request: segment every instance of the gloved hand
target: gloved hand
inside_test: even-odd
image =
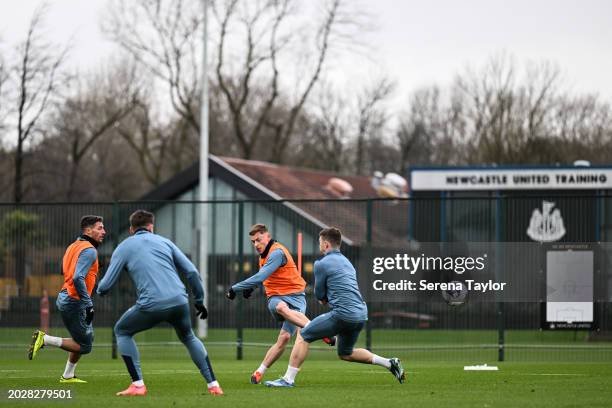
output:
[[[93,306],[89,306],[85,308],[86,314],[86,322],[88,325],[92,323],[94,316],[94,308]]]
[[[254,290],[254,288],[250,288],[250,289],[243,290],[243,296],[245,299],[249,299],[251,296]]]
[[[236,293],[230,286],[230,288],[226,293],[226,298],[230,300],[232,300],[236,297]]]
[[[200,303],[195,303],[194,306],[196,310],[196,316],[203,320],[207,319],[208,315],[208,312],[204,304]]]

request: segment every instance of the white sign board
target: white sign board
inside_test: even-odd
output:
[[[602,169],[583,167],[585,168],[555,169],[423,169],[413,169],[410,174],[411,178],[409,186],[412,191],[456,191],[539,190],[608,189],[612,189],[612,169],[607,168]]]
[[[588,329],[594,324],[594,306],[593,302],[594,294],[594,251],[579,251],[568,250],[564,251],[546,251],[546,285],[547,289],[546,304],[546,328],[553,329]]]

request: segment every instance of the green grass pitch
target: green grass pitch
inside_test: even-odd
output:
[[[120,398],[113,394],[129,385],[130,380],[121,360],[110,360],[110,348],[98,345],[90,355],[83,356],[76,373],[89,383],[67,386],[57,383],[66,362],[66,353],[52,348],[43,349],[34,361],[27,361],[25,340],[23,347],[5,344],[0,352],[0,406],[42,406],[97,407],[143,406],[168,407],[342,407],[347,406],[382,407],[606,407],[612,406],[612,365],[610,361],[572,362],[564,361],[563,354],[557,354],[557,362],[515,361],[496,363],[494,353],[472,355],[460,351],[444,350],[438,361],[425,361],[419,352],[407,350],[381,350],[379,354],[396,355],[402,359],[407,373],[407,383],[400,385],[393,376],[381,367],[344,362],[337,359],[334,349],[319,347],[312,351],[297,379],[297,386],[292,389],[269,389],[262,385],[250,385],[249,375],[259,363],[265,351],[264,347],[246,347],[243,360],[237,362],[234,348],[227,345],[217,345],[211,340],[207,346],[215,372],[226,394],[223,398],[206,395],[204,382],[182,346],[141,346],[143,371],[149,394],[145,397]],[[7,400],[8,389],[66,389],[74,390],[72,402],[59,401]],[[500,366],[499,372],[463,372],[463,366],[484,363]],[[275,379],[285,372],[288,356],[288,352],[280,361],[266,373],[266,379]],[[258,340],[271,340],[273,332],[262,332]],[[21,329],[12,334],[26,335]],[[100,338],[102,344],[106,334],[102,332]],[[258,337],[250,332],[250,338]]]
[[[205,384],[188,357],[167,359],[144,358],[142,364],[149,395],[143,398],[120,398],[113,394],[129,385],[129,378],[120,360],[99,359],[93,356],[83,359],[78,368],[78,374],[90,383],[70,386],[74,393],[71,407],[127,406],[186,407],[216,406],[223,407],[312,407],[369,406],[454,407],[609,407],[612,403],[612,390],[609,384],[612,373],[612,365],[596,363],[501,363],[499,372],[463,372],[461,363],[411,363],[409,357],[402,355],[407,373],[407,382],[401,385],[386,371],[378,367],[345,363],[334,359],[331,353],[307,362],[299,375],[296,388],[290,389],[269,389],[262,385],[249,385],[249,375],[260,361],[253,359],[238,361],[215,357],[211,351],[215,371],[226,393],[224,397],[213,397],[205,394]],[[3,402],[7,402],[6,389],[56,389],[65,388],[57,382],[65,361],[59,352],[51,351],[43,358],[32,362],[21,359],[3,360]],[[284,373],[287,360],[282,360],[267,373],[267,379],[273,379]],[[12,406],[34,405],[34,401],[10,402]]]

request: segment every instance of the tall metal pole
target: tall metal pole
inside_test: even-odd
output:
[[[373,202],[371,199],[367,201],[366,210],[366,241],[367,255],[368,259],[372,259],[372,224],[373,206]],[[368,307],[368,319],[366,323],[366,349],[370,351],[372,350],[372,333],[371,310],[371,301]],[[367,301],[371,300],[370,299],[370,285],[366,285]]]
[[[112,236],[113,253],[119,244],[120,228],[120,208],[119,204],[116,200],[113,204],[112,213],[113,218],[112,227]],[[118,285],[114,285],[112,292],[112,315],[113,319],[117,319],[119,315],[118,310],[119,292]],[[117,341],[116,336],[114,330],[112,330],[112,344],[111,355],[112,359],[117,359],[118,353]]]
[[[496,194],[495,235],[496,233],[495,265],[495,274],[497,282],[502,282],[504,277],[503,270],[502,272],[503,263],[501,259],[502,255],[502,222],[503,211],[506,207],[502,205],[502,199],[499,190]],[[504,303],[499,298],[501,297],[498,293],[497,298],[496,306],[498,337],[498,361],[505,361],[505,332],[504,309]]]
[[[208,166],[209,138],[208,115],[209,117],[208,100],[208,80],[207,57],[207,33],[208,29],[207,0],[202,0],[203,14],[203,39],[202,81],[200,132],[200,150],[199,187],[200,201],[204,202],[208,200],[208,181],[209,177]],[[200,203],[199,249],[199,270],[205,294],[205,304],[209,304],[208,276],[208,204]],[[208,331],[207,320],[198,320],[198,337],[207,337]]]
[[[244,202],[241,200],[238,204],[238,276],[237,281],[242,281],[244,278],[244,249],[243,245],[244,241]],[[237,328],[237,360],[243,360],[243,344],[244,340],[243,323],[243,297],[238,295],[237,302],[236,324]]]

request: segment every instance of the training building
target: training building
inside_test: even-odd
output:
[[[607,244],[611,237],[612,202],[609,197],[612,186],[612,166],[589,166],[579,162],[575,166],[484,166],[462,167],[414,167],[409,172],[410,193],[413,200],[410,210],[409,234],[417,240],[428,242],[456,242],[539,243],[543,245],[524,246],[530,250],[512,259],[512,267],[533,275],[543,274],[542,297],[543,308],[541,328],[596,328],[598,307],[594,307],[593,301],[609,298],[607,293],[612,293],[609,282],[601,278],[601,273],[607,273]],[[556,294],[550,287],[550,282],[560,273],[567,273],[564,289],[578,293],[581,289],[590,290],[592,302],[551,302]],[[557,262],[557,269],[553,268],[555,256],[561,256],[561,247],[574,252],[575,262]],[[581,248],[590,254],[581,261],[577,261]],[[511,248],[500,244],[499,248]]]

